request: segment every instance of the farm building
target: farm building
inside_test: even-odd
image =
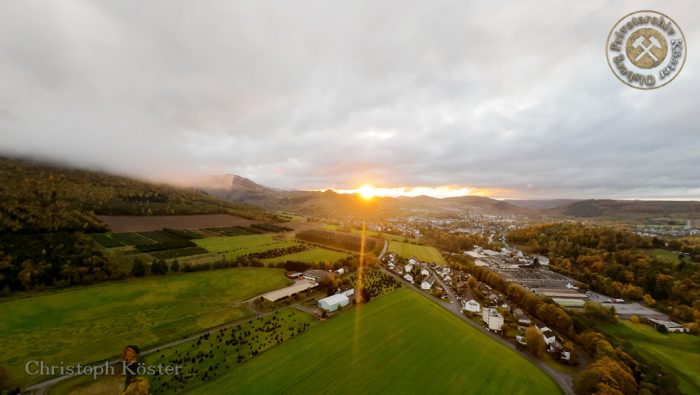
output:
[[[481,308],[480,303],[475,300],[472,300],[474,299],[463,302],[463,310],[471,312],[477,313],[481,312]]]
[[[427,277],[421,282],[421,288],[425,290],[430,290],[435,282],[435,278],[431,276]]]
[[[404,269],[406,273],[408,273],[412,272],[413,266],[414,265],[408,264],[404,266]]]
[[[430,275],[430,273],[426,268],[422,268],[420,271],[420,274],[424,276],[426,276]]]
[[[305,280],[299,280],[294,284],[290,286],[263,294],[262,297],[266,300],[273,302],[290,297],[307,290],[318,286],[316,283]]]
[[[496,309],[490,308],[484,308],[482,312],[482,319],[487,325],[489,330],[494,331],[500,331],[504,322],[504,318]]]
[[[312,270],[308,270],[303,273],[303,277],[308,280],[313,281],[317,283],[321,281],[324,278],[328,276],[328,272],[327,272],[323,270],[316,270],[310,269]]]
[[[319,300],[318,305],[320,308],[330,312],[336,311],[339,307],[343,307],[349,305],[349,300],[348,296],[344,293],[339,293],[341,294],[336,294],[323,299]]]
[[[408,264],[410,265],[414,265],[418,262],[416,258],[415,257],[411,257],[410,259],[409,257]]]
[[[645,320],[647,324],[657,329],[661,327],[665,328],[667,332],[676,332],[683,333],[688,331],[688,329],[678,323],[671,321],[657,319],[651,318],[646,318]]]
[[[414,277],[409,274],[406,274],[403,278],[407,281],[411,283],[415,282],[414,281]]]

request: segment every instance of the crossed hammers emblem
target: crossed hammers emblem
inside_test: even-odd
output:
[[[642,52],[636,57],[635,61],[639,61],[645,54],[649,55],[655,62],[658,61],[657,57],[650,50],[655,47],[658,48],[662,48],[661,44],[656,37],[652,36],[649,37],[650,44],[648,46],[644,45],[646,38],[640,35],[632,44],[634,48],[642,48]]]

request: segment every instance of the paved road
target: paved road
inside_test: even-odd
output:
[[[387,252],[389,243],[385,240],[383,249],[378,258],[381,260],[385,254]]]
[[[500,336],[489,331],[469,318],[462,314],[460,305],[458,300],[451,288],[446,286],[439,276],[435,276],[436,280],[446,292],[452,303],[448,303],[438,302],[426,294],[417,286],[413,284],[407,284],[412,288],[452,313],[465,322],[488,336],[492,339],[497,341],[524,357],[537,366],[553,379],[567,395],[574,395],[572,378],[565,373],[556,370],[548,366],[538,359],[527,353],[521,351],[516,348],[514,344]],[[381,270],[388,274],[393,276],[405,283],[405,280],[381,266]],[[430,269],[429,269],[434,276],[436,274]]]

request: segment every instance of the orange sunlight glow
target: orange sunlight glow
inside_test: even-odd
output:
[[[460,186],[450,185],[431,187],[375,187],[369,184],[364,184],[358,188],[352,189],[335,189],[336,192],[344,194],[359,194],[364,200],[369,200],[375,197],[398,197],[403,196],[412,197],[424,195],[440,198],[466,196],[470,195],[479,196],[490,196],[489,190]]]
[[[363,199],[368,200],[372,199],[373,197],[378,196],[377,190],[369,184],[364,184],[366,185],[361,186],[357,191]]]

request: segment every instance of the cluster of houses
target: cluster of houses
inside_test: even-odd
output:
[[[410,257],[405,265],[398,264],[398,259],[396,254],[392,253],[388,255],[387,261],[387,265],[390,270],[400,275],[408,282],[415,285],[417,279],[419,279],[421,289],[426,290],[431,290],[435,285],[436,279],[430,271],[428,263],[419,261],[416,257]],[[451,281],[451,277],[449,277],[449,268],[442,268],[435,271],[442,277],[444,281]]]

